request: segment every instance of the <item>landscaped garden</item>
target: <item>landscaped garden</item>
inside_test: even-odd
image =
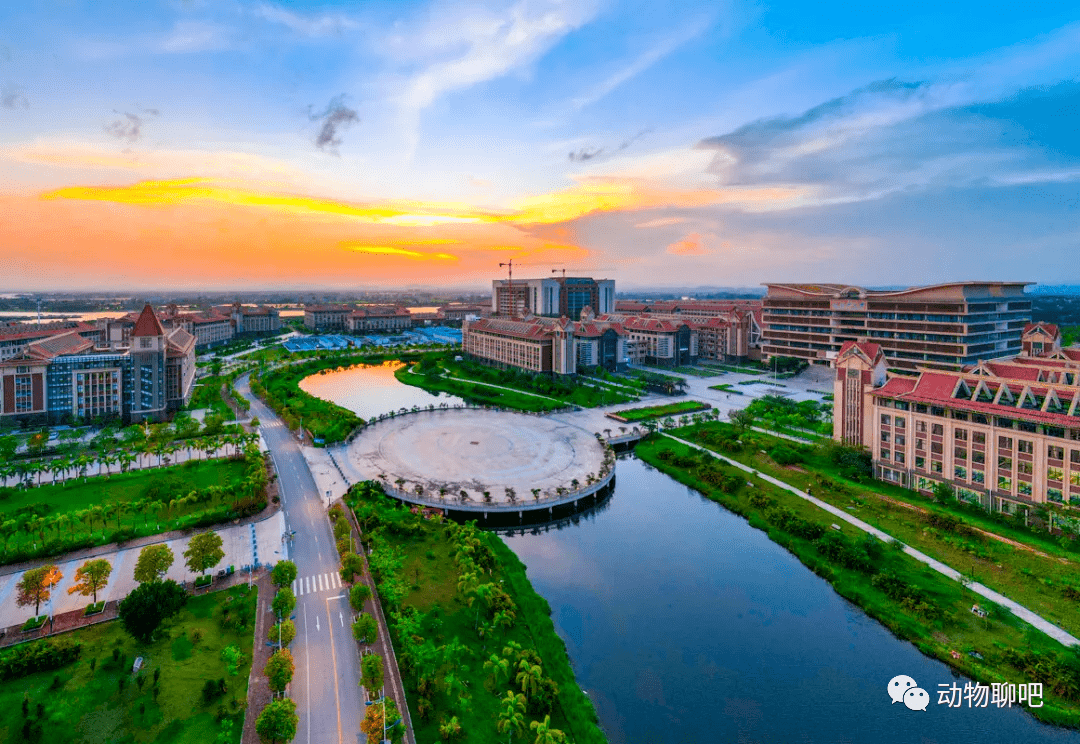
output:
[[[304,429],[311,432],[313,438],[331,444],[342,441],[364,421],[352,411],[307,393],[299,388],[299,381],[313,374],[367,360],[355,358],[345,359],[337,357],[331,359],[315,359],[302,363],[259,374],[252,374],[250,380],[251,390],[268,404],[291,430],[303,425]]]
[[[616,411],[613,415],[627,422],[635,422],[650,419],[674,416],[708,410],[712,408],[711,404],[690,400],[667,404],[627,409]]]
[[[241,586],[225,591],[191,597],[171,622],[167,622],[151,642],[138,642],[120,622],[107,622],[51,638],[31,642],[0,652],[0,741],[40,743],[154,742],[158,744],[202,742],[228,744],[240,742],[252,655],[257,591]],[[138,657],[143,659],[136,674],[132,671]]]
[[[466,359],[458,361],[450,354],[428,354],[421,358],[411,370],[404,370],[397,375],[399,380],[428,390],[451,393],[472,402],[533,411],[544,410],[567,405],[590,407],[628,402],[636,399],[633,395],[609,387],[583,383],[571,378],[564,379],[515,369],[501,369]]]
[[[363,529],[381,602],[391,625],[417,741],[456,740],[481,743],[510,740],[516,735],[527,741],[563,741],[555,730],[577,744],[600,744],[605,741],[591,703],[577,685],[564,645],[555,633],[548,604],[531,587],[522,564],[497,535],[437,518],[429,519],[384,496],[378,483],[368,482],[354,486],[347,499]]]
[[[785,397],[777,395],[767,395],[750,401],[745,410],[754,417],[756,425],[800,437],[832,436],[832,405],[828,403],[820,403],[811,400],[796,402]]]
[[[266,504],[266,467],[261,453],[253,444],[240,451],[240,443],[235,444],[238,454],[231,459],[195,460],[176,466],[150,468],[71,480],[28,488],[0,488],[0,562],[10,563],[128,539],[172,529],[206,526],[262,511]]]
[[[665,437],[653,437],[637,445],[637,456],[747,519],[832,584],[839,594],[855,603],[901,638],[911,640],[920,650],[947,663],[973,679],[988,684],[995,682],[1041,682],[1044,686],[1044,707],[1028,709],[1042,720],[1070,726],[1080,725],[1080,653],[1061,645],[1001,608],[970,591],[964,584],[946,578],[907,555],[848,524],[831,525],[833,517],[807,501],[705,454]],[[751,433],[734,434],[711,423],[677,432],[683,434],[721,432],[713,437],[713,445],[727,456],[753,455],[763,443]],[[970,612],[975,603],[988,612],[985,618]]]
[[[958,499],[952,489],[944,485],[931,497],[871,478],[869,453],[827,441],[817,446],[802,445],[755,432],[743,431],[725,423],[709,423],[685,428],[673,433],[813,494],[956,569],[1021,604],[1073,634],[1080,637],[1080,554],[1080,519],[1064,508],[1055,508],[1056,535],[1050,532],[1050,507],[1038,507],[1017,515],[994,513]]]

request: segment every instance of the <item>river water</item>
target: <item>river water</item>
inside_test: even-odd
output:
[[[937,703],[939,683],[966,682],[942,663],[924,656],[911,644],[900,640],[834,591],[831,586],[749,523],[630,455],[618,460],[614,494],[596,513],[548,531],[534,531],[503,538],[526,565],[534,588],[550,602],[556,629],[565,642],[579,682],[592,699],[611,744],[819,743],[835,744],[1080,743],[1080,733],[1046,726],[1017,708],[952,708]],[[301,386],[367,417],[396,408],[446,401],[395,381],[392,364],[307,378]],[[931,696],[927,711],[910,711],[902,703],[892,704],[886,690],[890,678],[908,674]]]
[[[438,405],[443,404],[455,405],[464,402],[459,397],[442,393],[433,394],[417,387],[405,385],[395,378],[394,372],[402,366],[400,362],[389,362],[385,364],[347,369],[342,371],[311,375],[300,382],[299,387],[310,394],[333,402],[352,411],[365,420],[403,408],[410,409],[414,406],[426,407],[430,404]]]

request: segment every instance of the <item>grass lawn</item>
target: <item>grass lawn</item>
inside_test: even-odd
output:
[[[678,367],[670,369],[671,372],[675,372],[692,376],[705,378],[718,376],[724,373],[720,370],[712,369],[705,367],[684,366],[686,367]]]
[[[632,422],[654,418],[681,415],[711,409],[712,405],[696,401],[689,400],[663,405],[651,406],[615,411],[614,415],[621,417],[627,421]]]
[[[913,491],[878,481],[856,482],[845,479],[811,446],[802,451],[803,462],[797,465],[798,470],[778,465],[765,452],[777,444],[796,445],[764,435],[754,435],[756,444],[736,453],[721,453],[803,490],[810,488],[814,496],[845,509],[851,514],[958,570],[974,576],[977,581],[1021,604],[1074,635],[1080,637],[1080,601],[1068,598],[1062,593],[1068,588],[1080,591],[1080,565],[1075,552],[1066,550],[1054,540],[995,521],[979,507],[969,507],[956,502],[940,504]],[[1033,548],[1029,550],[977,533],[943,528],[929,524],[926,514],[944,514],[958,518],[969,527],[993,533]],[[709,448],[700,435],[715,427],[730,426],[721,422],[689,427],[672,433]]]
[[[742,395],[742,391],[733,388],[732,383],[723,383],[718,385],[710,386],[709,390],[710,389],[721,391],[726,393]]]
[[[1075,654],[1003,609],[889,546],[872,541],[874,555],[859,546],[865,544],[862,532],[844,522],[838,532],[830,528],[836,518],[799,497],[665,437],[653,437],[637,445],[636,452],[643,460],[743,517],[829,582],[839,594],[858,605],[901,638],[912,641],[923,653],[937,658],[982,683],[1043,681],[1045,707],[1028,710],[1045,721],[1074,727],[1080,724],[1080,670],[1075,669]],[[904,594],[887,594],[880,578],[891,578]],[[717,473],[738,485],[725,491],[717,485]],[[864,553],[861,568],[845,562],[850,554]],[[984,620],[969,611],[975,602],[990,613]],[[806,526],[815,526],[822,537],[811,539]],[[980,653],[982,660],[972,657],[971,650]],[[744,487],[747,480],[755,487]]]
[[[365,357],[336,357],[325,359],[317,359],[250,377],[252,391],[261,397],[282,419],[290,429],[296,429],[302,420],[304,428],[311,433],[314,438],[323,440],[326,445],[344,441],[355,428],[363,424],[363,420],[350,410],[309,394],[299,388],[299,382],[306,377],[326,369],[333,369],[355,363],[370,361]]]
[[[0,741],[23,742],[23,696],[29,699],[30,718],[43,724],[42,742],[63,742],[73,744],[123,744],[139,742],[199,744],[217,742],[222,726],[215,720],[220,714],[234,720],[230,743],[240,741],[252,654],[256,592],[244,586],[190,598],[184,612],[157,634],[160,639],[147,646],[137,645],[116,620],[57,637],[82,642],[82,657],[63,668],[0,682]],[[232,644],[244,654],[237,676],[228,676],[221,658],[222,649]],[[226,679],[226,695],[206,705],[201,692],[206,680]],[[131,673],[135,657],[142,656],[141,687]],[[239,618],[242,625],[221,622],[226,608],[231,618]],[[157,696],[153,695],[155,670],[160,670]],[[37,705],[43,705],[43,716],[38,714]]]
[[[566,404],[589,407],[629,402],[637,398],[622,391],[580,383],[572,378],[556,378],[515,369],[500,369],[467,359],[460,362],[454,361],[452,354],[445,354],[438,357],[431,357],[420,365],[420,372],[434,372],[433,363],[437,360],[445,376],[496,385],[552,398]]]
[[[760,369],[721,364],[709,364],[708,366],[724,372],[731,372],[758,375],[764,374],[764,371]]]
[[[226,376],[210,376],[201,378],[196,381],[191,401],[187,407],[188,410],[209,409],[213,412],[222,416],[227,420],[234,420],[235,417],[231,409],[222,398],[222,387],[226,382]]]
[[[354,496],[351,501],[371,543],[379,550],[387,548],[401,552],[402,564],[395,576],[403,582],[402,613],[418,612],[416,623],[424,644],[421,651],[411,650],[395,629],[395,641],[417,741],[441,741],[438,728],[441,721],[455,715],[464,731],[457,741],[479,744],[506,740],[496,730],[499,702],[509,689],[520,692],[511,674],[495,683],[483,665],[493,653],[498,656],[511,641],[540,654],[544,675],[554,680],[560,689],[550,714],[553,726],[563,731],[575,744],[603,744],[606,740],[599,729],[593,706],[577,685],[563,642],[555,633],[548,603],[531,588],[524,566],[496,534],[479,531],[478,538],[493,554],[493,568],[481,579],[505,590],[516,604],[514,625],[507,629],[493,629],[482,639],[476,628],[487,619],[487,612],[478,613],[479,605],[470,606],[457,584],[461,574],[454,560],[454,545],[445,525],[434,520],[423,520],[390,500]],[[467,706],[446,690],[443,682],[452,672],[452,664],[442,661],[427,672],[431,681],[420,690],[421,664],[402,661],[420,658],[443,658],[441,649],[457,642],[463,646],[455,675],[465,683],[469,698]],[[430,702],[431,710],[423,713],[419,706],[422,698]],[[526,721],[544,718],[542,714],[526,712]]]
[[[0,489],[0,547],[4,563],[57,554],[84,547],[118,541],[178,528],[209,525],[261,509],[266,499],[260,494],[249,505],[244,497],[234,496],[229,487],[242,482],[250,465],[245,459],[219,459],[184,463],[180,465],[78,479],[26,489]]]
[[[470,403],[496,406],[516,410],[535,412],[548,411],[563,407],[563,403],[532,395],[528,395],[509,390],[504,390],[455,379],[438,374],[425,374],[409,372],[409,364],[395,372],[395,376],[400,382],[432,392],[443,392],[457,396]]]

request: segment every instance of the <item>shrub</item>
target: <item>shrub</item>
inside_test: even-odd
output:
[[[791,447],[784,444],[778,444],[769,451],[769,456],[779,465],[784,466],[791,465],[803,462],[803,458],[801,454]]]
[[[342,567],[340,573],[342,581],[347,583],[351,583],[357,574],[362,574],[363,563],[361,558],[355,554],[350,552],[342,555],[341,560]]]
[[[280,643],[282,647],[288,646],[295,637],[296,631],[294,623],[289,620],[283,620],[281,623],[273,625],[269,630],[267,634],[267,641],[276,644],[279,642],[279,628],[280,630]]]
[[[15,679],[37,672],[60,668],[78,659],[82,650],[82,642],[66,639],[60,640],[44,639],[35,642],[19,645],[0,656],[0,679],[5,680]]]
[[[350,588],[349,597],[350,604],[354,611],[358,612],[362,611],[365,602],[371,598],[371,589],[365,584],[359,583]]]

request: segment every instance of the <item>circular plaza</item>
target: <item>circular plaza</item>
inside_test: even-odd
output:
[[[592,433],[548,417],[481,409],[452,409],[419,412],[384,420],[367,427],[347,448],[350,468],[367,478],[381,481],[391,495],[413,502],[466,510],[547,508],[554,503],[565,503],[597,491],[608,481],[613,470],[605,454],[605,448]]]

